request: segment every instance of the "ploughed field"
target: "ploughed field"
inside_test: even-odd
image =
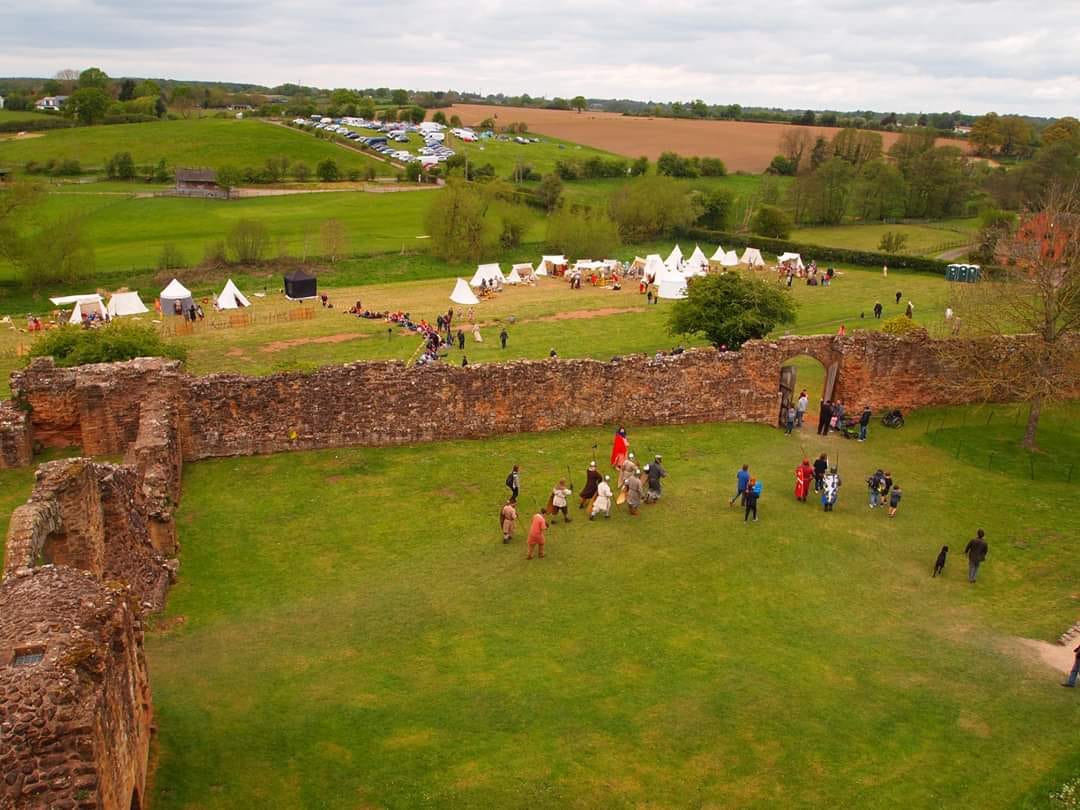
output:
[[[525,561],[522,532],[503,546],[496,520],[510,464],[521,464],[523,523],[569,466],[580,488],[593,443],[607,459],[609,428],[402,448],[339,450],[188,464],[178,519],[183,552],[180,579],[147,642],[159,731],[153,803],[156,808],[321,807],[949,807],[1049,807],[1049,794],[1078,771],[1080,702],[1018,637],[1052,640],[1077,618],[1075,484],[1040,481],[1033,497],[1027,481],[960,461],[922,436],[919,414],[900,432],[874,426],[866,444],[734,424],[630,430],[631,446],[643,457],[662,452],[669,472],[662,503],[590,524],[572,501],[572,524],[550,528],[547,559]],[[791,476],[803,449],[838,457],[843,483],[836,513],[793,501]],[[863,478],[879,466],[888,467],[906,492],[896,519],[868,509]],[[747,524],[727,502],[740,463],[764,480],[759,522]],[[976,586],[969,586],[960,549],[979,525],[987,529],[991,552]],[[1047,442],[1076,449],[1080,441],[1072,420],[1056,420]],[[954,550],[943,578],[930,579],[933,557],[945,542]]]
[[[448,115],[457,114],[466,125],[475,125],[486,118],[495,117],[499,127],[514,122],[525,122],[531,131],[630,157],[646,156],[653,161],[666,150],[686,155],[719,157],[723,159],[729,171],[764,172],[774,156],[780,153],[779,142],[783,132],[790,125],[750,122],[639,117],[603,112],[584,112],[458,104],[443,111]],[[809,127],[810,134],[831,139],[838,129],[823,127]],[[886,151],[900,136],[896,133],[882,132],[883,146]],[[964,141],[949,141],[963,148]]]

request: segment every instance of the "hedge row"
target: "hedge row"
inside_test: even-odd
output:
[[[123,124],[140,123],[157,122],[161,120],[157,116],[145,114],[133,113],[122,113],[120,114],[105,115],[102,121],[104,125]]]
[[[684,237],[702,242],[719,243],[726,247],[754,247],[776,255],[786,252],[799,253],[806,260],[815,259],[818,263],[829,262],[873,267],[886,265],[890,268],[900,268],[943,276],[949,263],[934,259],[907,255],[805,244],[787,240],[774,239],[748,234],[741,234],[697,228],[691,228],[681,232]]]
[[[74,121],[58,117],[49,117],[47,118],[39,118],[4,121],[0,122],[0,132],[7,132],[38,131],[74,127]]]

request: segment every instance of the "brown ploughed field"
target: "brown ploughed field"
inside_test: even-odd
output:
[[[486,118],[495,116],[498,127],[514,122],[525,122],[531,131],[633,158],[643,155],[654,161],[662,152],[672,151],[685,156],[709,156],[723,159],[729,171],[763,172],[778,152],[781,134],[792,125],[749,122],[638,117],[623,116],[616,113],[569,111],[459,104],[444,110],[447,115],[457,114],[465,125],[475,125]],[[813,135],[831,139],[837,130],[826,127],[809,127]],[[885,151],[898,139],[899,133],[881,132]],[[942,141],[965,148],[963,141]]]

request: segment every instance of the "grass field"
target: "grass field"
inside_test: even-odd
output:
[[[12,121],[30,120],[50,117],[48,114],[35,111],[29,111],[0,109],[0,123]]]
[[[164,157],[171,170],[180,167],[262,167],[268,158],[287,157],[294,162],[305,161],[313,171],[317,163],[328,158],[334,159],[342,170],[373,168],[377,174],[396,174],[397,170],[382,162],[290,129],[254,120],[197,118],[151,123],[85,127],[44,132],[38,137],[3,143],[2,154],[4,161],[20,172],[27,161],[45,162],[51,159],[77,159],[84,169],[101,169],[109,158],[118,152],[130,152],[137,164],[152,164]]]
[[[1023,496],[1026,481],[974,468],[921,441],[918,432],[873,429],[867,444],[791,437],[761,426],[712,426],[630,430],[632,448],[663,453],[670,474],[662,502],[634,518],[618,510],[609,522],[589,523],[573,508],[574,525],[550,528],[547,559],[526,562],[520,531],[511,546],[501,545],[496,523],[506,469],[521,463],[525,516],[571,464],[578,486],[593,442],[606,454],[611,432],[602,429],[390,449],[356,449],[188,464],[178,521],[184,547],[182,572],[159,628],[147,638],[159,735],[155,808],[337,807],[1049,807],[1048,793],[1080,769],[1076,734],[1080,704],[1017,638],[1052,639],[1077,617],[1075,485],[1040,483],[1035,499]],[[793,500],[790,488],[803,443],[808,453],[841,451],[842,494],[835,514]],[[906,491],[897,519],[866,509],[864,476],[884,464]],[[726,503],[738,463],[765,481],[760,522],[747,524]],[[978,525],[987,528],[991,551],[976,586],[967,585],[960,549]],[[930,579],[931,563],[942,542],[954,548],[944,578]],[[420,519],[402,521],[403,507]]]
[[[795,229],[791,234],[790,240],[808,244],[872,251],[878,250],[881,237],[889,232],[907,235],[907,244],[902,252],[906,254],[935,256],[947,250],[973,243],[979,226],[978,218],[968,218],[920,224],[899,223],[895,224],[847,225],[831,227],[812,227]]]

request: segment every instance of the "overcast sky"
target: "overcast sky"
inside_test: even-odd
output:
[[[1051,116],[1080,113],[1080,7],[1078,0],[759,0],[734,3],[681,0],[399,0],[174,0],[0,0],[0,75],[51,76],[61,68],[99,66],[109,74],[278,84],[292,81],[325,87],[381,86],[555,96],[624,97],[646,100],[688,100],[699,97],[711,103],[891,111],[1017,112]]]

